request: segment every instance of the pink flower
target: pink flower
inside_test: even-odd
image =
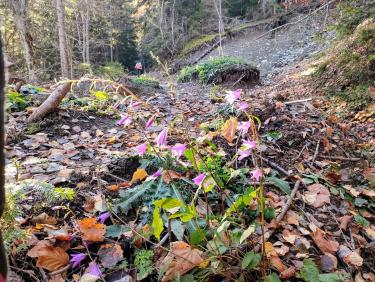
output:
[[[104,212],[106,213],[102,213],[98,218],[98,221],[103,224],[104,224],[106,220],[110,217],[110,213],[108,212]]]
[[[102,275],[102,274],[98,266],[95,262],[90,262],[89,265],[88,269],[88,273],[93,274],[91,275],[98,277],[99,279]]]
[[[157,146],[161,147],[162,146],[167,146],[167,142],[168,128],[164,128],[155,139],[154,142],[155,142]]]
[[[255,141],[243,140],[243,144],[246,149],[252,149],[256,148],[256,144],[257,145]]]
[[[158,170],[150,176],[152,176],[152,177],[156,179],[157,178],[161,176],[163,171],[163,169],[160,169]]]
[[[238,130],[241,131],[242,134],[244,134],[248,133],[248,131],[251,125],[250,121],[246,121],[248,122],[241,122],[238,127]]]
[[[80,254],[72,254],[71,256],[70,263],[72,264],[72,268],[74,268],[78,266],[86,257],[86,254],[82,253],[78,253]]]
[[[127,115],[123,116],[122,117],[118,122],[117,124],[120,126],[124,126],[125,127],[129,125],[132,121],[131,117],[130,117]]]
[[[140,62],[136,63],[135,68],[135,69],[140,70],[142,70],[142,65]]]
[[[259,182],[260,178],[263,176],[262,171],[258,168],[255,169],[255,170],[251,172],[251,179],[255,180],[255,181]]]
[[[246,110],[249,106],[249,104],[245,101],[243,102],[241,102],[238,108],[238,110],[242,111]]]
[[[240,155],[238,159],[239,160],[241,160],[250,156],[250,151],[248,150],[239,150]]]
[[[135,147],[134,148],[137,152],[139,156],[141,156],[145,154],[147,150],[148,145],[145,143],[142,144]]]
[[[146,129],[148,129],[152,126],[154,122],[155,116],[154,115],[150,117],[146,124]]]
[[[135,103],[132,102],[129,106],[130,108],[134,108],[134,109],[138,107],[138,106],[142,104],[139,102],[133,102]]]
[[[180,158],[184,153],[186,150],[186,146],[187,145],[178,143],[176,144],[172,147],[171,148],[172,156],[177,157],[175,158]]]
[[[193,179],[194,184],[200,186],[203,182],[206,176],[204,173],[202,173],[200,174]]]
[[[227,91],[227,96],[226,94],[225,99],[227,102],[228,103],[232,105],[235,101],[241,98],[241,91],[242,90],[238,89],[234,91]]]

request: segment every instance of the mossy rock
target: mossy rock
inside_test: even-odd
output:
[[[249,84],[259,84],[259,70],[253,66],[247,63],[243,60],[239,58],[235,57],[227,57],[223,56],[223,57],[212,58],[207,61],[190,67],[186,67],[182,69],[178,78],[178,82],[185,82],[198,80],[200,82],[206,84],[221,84],[231,82],[239,82]]]

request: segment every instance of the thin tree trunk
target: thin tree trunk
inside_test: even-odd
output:
[[[216,12],[217,12],[218,18],[219,19],[218,21],[219,39],[219,55],[222,56],[224,55],[222,47],[222,37],[224,34],[224,27],[222,13],[222,1],[220,0],[213,0]]]
[[[69,70],[68,55],[67,57],[68,51],[66,39],[65,24],[65,13],[63,0],[56,0],[56,7],[58,22],[59,45],[60,56],[61,68],[61,72],[63,77],[68,78],[70,77]]]
[[[176,0],[173,0],[172,11],[171,28],[172,47],[172,50],[175,51],[175,37],[174,30],[175,14],[175,8]]]
[[[33,69],[31,49],[28,43],[27,44],[26,33],[26,21],[27,17],[26,8],[26,1],[24,0],[12,0],[11,2],[12,4],[14,19],[16,27],[18,31],[20,42],[22,46],[24,54],[27,69],[28,73],[28,79],[31,80],[35,80],[35,73]]]

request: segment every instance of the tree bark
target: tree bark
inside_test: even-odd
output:
[[[27,123],[31,123],[41,119],[49,113],[50,113],[56,109],[59,105],[62,100],[70,90],[71,88],[71,82],[66,82],[66,83],[59,85],[43,103],[36,109],[33,112],[30,116],[27,121]]]
[[[5,122],[4,113],[4,108],[5,96],[4,92],[5,80],[5,75],[4,64],[1,40],[0,42],[0,218],[3,213],[5,206],[5,157],[4,150],[5,144],[4,131],[5,133],[4,126],[4,120]],[[8,270],[7,263],[7,257],[3,243],[1,232],[0,229],[0,281],[6,281],[7,274]]]
[[[59,47],[60,56],[61,68],[61,73],[63,77],[68,78],[70,77],[69,69],[68,56],[67,57],[68,51],[66,39],[65,22],[65,12],[63,0],[55,0],[56,2],[56,7],[58,22]]]
[[[33,69],[32,58],[32,54],[31,49],[27,41],[26,34],[27,34],[26,29],[27,9],[27,5],[26,0],[13,0],[9,2],[11,2],[12,6],[15,24],[19,35],[20,42],[24,52],[24,56],[28,73],[28,80],[35,80],[35,73]]]

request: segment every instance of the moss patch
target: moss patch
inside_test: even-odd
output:
[[[178,82],[186,82],[194,80],[198,80],[199,82],[207,84],[210,83],[220,83],[228,81],[232,81],[238,79],[243,75],[242,81],[251,82],[257,82],[259,79],[259,71],[254,67],[248,64],[243,60],[239,58],[235,57],[218,57],[216,58],[212,58],[207,61],[190,67],[186,67],[182,69],[178,78]]]
[[[159,83],[155,78],[145,75],[140,75],[142,76],[135,77],[130,79],[132,83],[133,83],[140,86],[150,87],[154,88],[158,88],[160,87]]]

